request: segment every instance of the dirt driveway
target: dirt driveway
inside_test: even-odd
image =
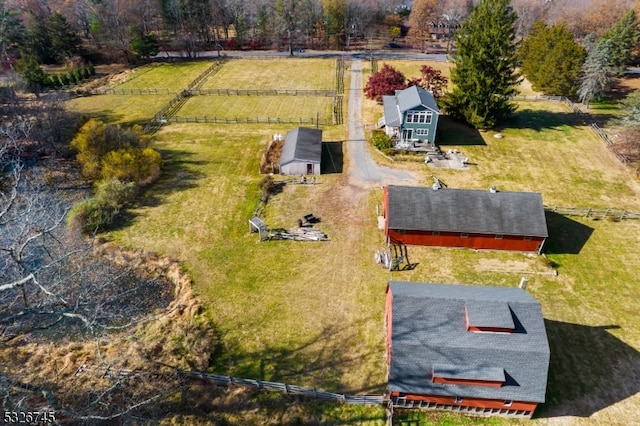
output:
[[[367,150],[362,119],[362,105],[363,87],[362,60],[354,58],[351,64],[351,80],[348,109],[348,139],[347,143],[348,163],[347,172],[349,184],[363,188],[368,188],[390,184],[399,184],[408,185],[415,184],[419,179],[411,172],[399,170],[379,165],[373,160]]]

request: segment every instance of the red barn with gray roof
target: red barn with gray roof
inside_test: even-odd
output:
[[[540,304],[523,289],[483,286],[402,282],[390,281],[386,291],[386,332],[389,396],[395,406],[446,409],[485,415],[498,415],[530,418],[538,404],[545,401],[550,352]]]
[[[435,190],[426,187],[386,186],[384,192],[385,234],[389,243],[398,244],[519,251],[539,253],[548,235],[545,214],[541,194],[528,192],[491,191],[456,189],[443,189]]]

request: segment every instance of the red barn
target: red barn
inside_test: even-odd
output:
[[[540,193],[491,191],[455,189],[435,189],[424,187],[388,186],[384,188],[384,224],[385,234],[389,243],[398,244],[519,251],[540,253],[543,245],[548,235],[542,198]]]
[[[389,398],[396,407],[454,410],[478,415],[498,415],[511,417],[530,418],[539,403],[543,403],[545,399],[550,353],[543,317],[539,303],[521,288],[401,282],[391,281],[387,287],[385,313]]]

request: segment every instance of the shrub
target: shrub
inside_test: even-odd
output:
[[[106,180],[115,178],[123,181],[134,182],[142,186],[146,185],[156,180],[160,174],[161,158],[159,152],[150,147],[144,148],[137,148],[129,147],[108,152],[101,160],[101,177]]]
[[[377,130],[372,132],[371,137],[371,142],[378,150],[382,151],[392,147],[392,142],[390,137],[386,135],[383,131]]]
[[[114,220],[123,208],[132,201],[135,195],[135,185],[131,182],[125,183],[115,179],[102,182],[98,185],[95,196],[84,200],[76,204],[72,209],[69,215],[69,223],[74,227],[86,233],[92,233],[104,230],[108,228],[112,225]]]

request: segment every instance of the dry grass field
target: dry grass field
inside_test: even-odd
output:
[[[286,133],[287,126],[172,124],[161,129],[156,142],[166,161],[162,177],[126,219],[123,227],[107,235],[123,246],[158,252],[179,260],[194,281],[195,289],[220,337],[221,348],[212,354],[212,372],[312,386],[331,391],[355,393],[381,393],[385,387],[383,318],[385,285],[388,279],[515,286],[523,275],[529,277],[529,291],[541,302],[547,325],[552,354],[547,403],[540,408],[532,424],[595,425],[640,423],[640,331],[638,327],[640,222],[595,220],[548,214],[549,237],[544,257],[519,254],[410,247],[410,261],[419,263],[414,270],[390,273],[374,263],[373,252],[384,248],[384,237],[376,225],[376,212],[383,194],[379,188],[367,192],[350,186],[345,174],[322,175],[315,186],[286,182],[265,208],[264,219],[271,228],[294,226],[298,217],[311,212],[322,219],[316,227],[327,233],[331,241],[319,243],[284,241],[259,242],[256,234],[248,234],[248,221],[259,202],[258,160],[273,133]],[[444,149],[460,149],[472,162],[466,170],[437,170],[422,168],[425,182],[434,174],[451,187],[533,191],[541,192],[546,204],[618,208],[640,212],[640,186],[595,136],[560,103],[523,101],[514,119],[499,130],[503,138],[494,138],[495,132],[479,132],[443,119],[439,133]],[[222,87],[242,88],[238,70],[224,73],[241,62],[243,74],[278,75],[282,62],[292,69],[290,60],[268,62],[261,59],[226,62],[211,80]],[[384,411],[370,408],[355,412],[349,407],[315,406],[308,408],[328,424],[384,424]],[[509,420],[471,420],[449,414],[411,414],[397,424],[512,424]],[[232,424],[272,422],[274,411],[255,413],[238,401],[233,410],[212,413]],[[326,63],[324,89],[335,75],[333,60],[302,61],[295,69],[300,76],[312,75],[315,67]],[[346,133],[343,126],[325,127],[324,141],[344,141]],[[364,123],[374,123],[379,116],[380,106],[364,101]],[[277,405],[280,397],[263,394],[263,406]]]
[[[231,59],[226,61],[223,67],[203,84],[202,89],[217,89],[288,90],[335,90],[335,58],[318,59],[314,58],[269,58],[267,59]]]
[[[331,122],[333,97],[284,96],[191,96],[175,115],[180,116],[205,116],[230,119],[239,118],[272,118],[295,119],[302,118],[307,120],[312,119],[314,123],[318,117],[325,122]]]

